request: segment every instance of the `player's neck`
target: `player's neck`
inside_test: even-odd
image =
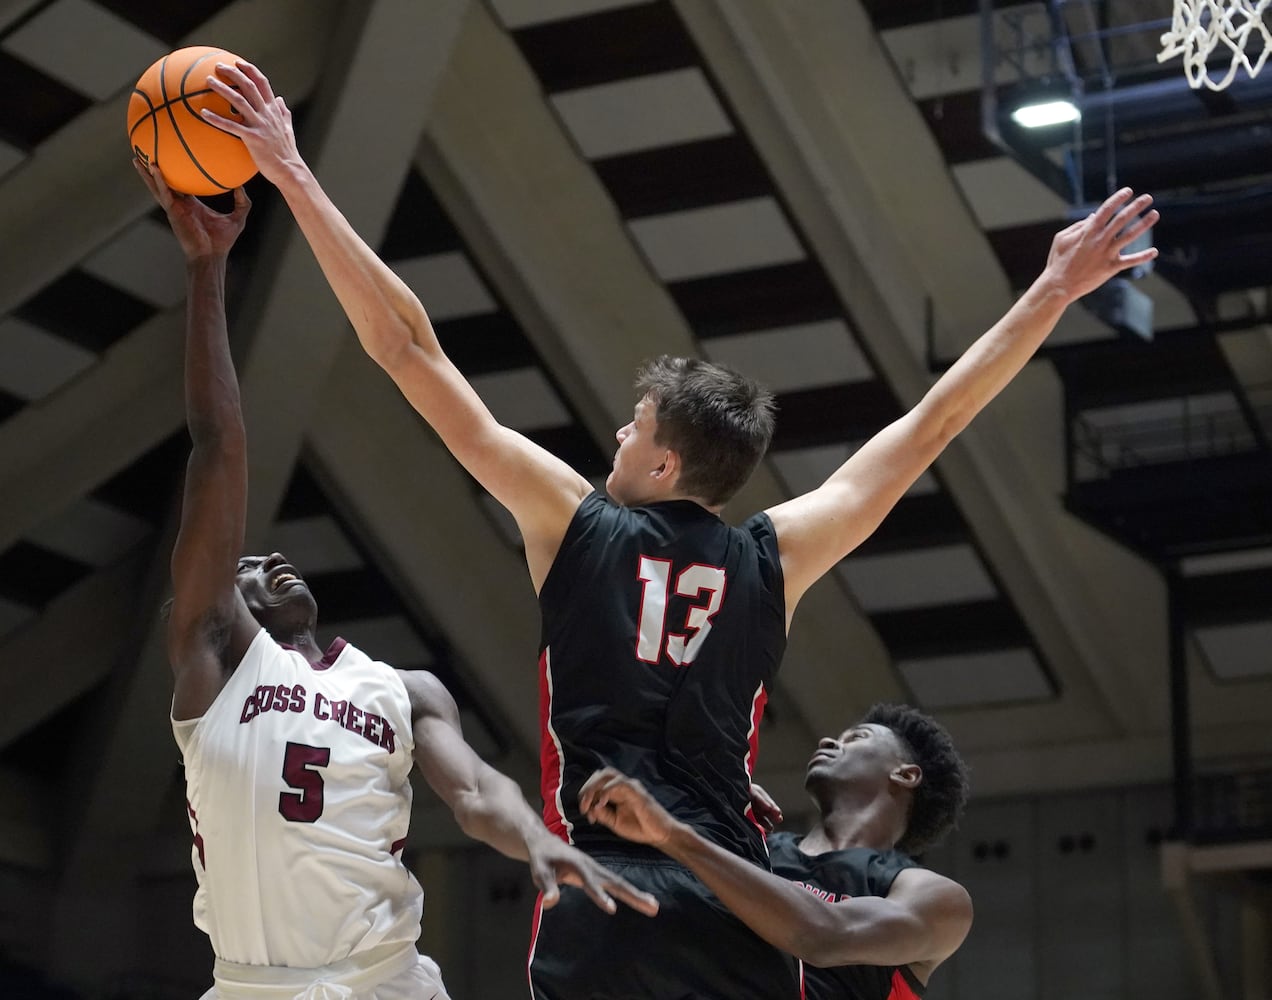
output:
[[[680,496],[672,498],[688,501],[698,505],[708,512],[718,517],[720,515],[723,505],[718,505],[712,506],[702,499],[697,497],[687,496]]]
[[[898,821],[895,802],[875,797],[865,800],[843,797],[823,809],[819,820],[804,838],[800,848],[810,855],[856,847],[883,851],[892,849],[896,841]]]
[[[677,501],[687,501],[698,505],[711,514],[718,516],[723,508],[722,504],[712,506],[702,498],[682,493],[671,491],[664,495],[658,495],[645,502],[647,504]]]
[[[311,665],[319,662],[325,657],[325,651],[318,644],[312,631],[307,629],[297,631],[287,630],[271,631],[271,635],[275,641],[300,653]]]

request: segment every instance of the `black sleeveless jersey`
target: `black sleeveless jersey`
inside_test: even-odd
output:
[[[749,784],[756,757],[759,722],[786,643],[783,581],[773,526],[766,514],[757,514],[740,527],[731,527],[693,501],[669,501],[631,509],[616,505],[601,493],[593,493],[580,504],[541,590],[542,632],[540,657],[542,774],[545,821],[559,836],[589,850],[628,850],[625,840],[579,817],[578,790],[595,769],[609,764],[644,783],[667,810],[721,846],[767,867],[762,833],[750,815]]]
[[[815,856],[806,855],[798,849],[803,837],[787,833],[774,833],[767,838],[773,872],[799,885],[831,903],[861,896],[886,896],[896,876],[903,870],[919,866],[912,858],[898,851],[881,852],[868,848],[853,848],[831,851]],[[860,965],[819,968],[804,964],[806,1000],[909,1000],[923,995],[924,987],[907,968],[868,966]]]

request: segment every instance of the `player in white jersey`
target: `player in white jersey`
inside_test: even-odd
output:
[[[246,518],[246,441],[223,307],[227,254],[241,231],[250,205],[239,188],[233,212],[221,216],[196,199],[171,193],[160,177],[138,164],[139,173],[167,214],[187,261],[186,403],[191,442],[180,528],[172,558],[174,593],[168,624],[168,654],[174,673],[173,726],[184,760],[196,876],[195,923],[208,934],[217,958],[211,998],[343,998],[347,1000],[446,1000],[437,964],[416,952],[424,893],[401,859],[411,807],[410,768],[415,762],[466,832],[508,855],[529,861],[534,882],[554,902],[561,882],[581,886],[603,910],[614,912],[616,898],[652,916],[657,902],[550,834],[513,782],[484,763],[463,739],[456,704],[439,680],[425,671],[397,671],[338,639],[325,651],[315,641],[317,604],[299,572],[280,555],[240,558]]]

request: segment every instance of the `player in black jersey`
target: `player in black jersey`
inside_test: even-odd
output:
[[[910,855],[931,846],[955,824],[967,797],[966,769],[943,727],[927,716],[907,706],[875,705],[860,722],[837,737],[822,739],[808,766],[805,783],[820,816],[806,836],[782,833],[769,835],[773,875],[756,869],[672,817],[638,782],[611,768],[598,771],[585,785],[580,798],[588,818],[640,843],[655,846],[693,871],[735,913],[767,941],[804,960],[807,1000],[908,1000],[922,996],[933,970],[959,947],[971,926],[972,908],[967,892],[954,881],[918,866]],[[761,815],[780,817],[780,811],[757,789]]]
[[[321,188],[297,151],[289,110],[255,66],[218,66],[207,83],[241,112],[234,122],[205,112],[210,123],[242,138],[263,175],[279,188],[368,354],[382,366],[468,472],[515,517],[544,617],[540,657],[543,798],[548,825],[595,855],[621,855],[632,863],[627,877],[662,894],[659,919],[645,922],[622,910],[611,920],[582,919],[573,892],[537,920],[530,975],[539,999],[722,996],[763,1000],[797,995],[796,972],[711,899],[696,881],[655,854],[637,857],[620,839],[581,824],[577,798],[583,780],[598,766],[621,766],[646,783],[664,806],[729,850],[764,865],[762,833],[749,812],[749,775],[755,759],[758,725],[796,606],[807,589],[868,536],[943,448],[1030,358],[1070,303],[1126,268],[1149,261],[1157,251],[1121,252],[1158,219],[1147,198],[1124,189],[1056,237],[1044,273],[1001,320],[977,341],[912,411],[879,433],[817,489],[730,528],[717,515],[763,457],[773,429],[772,398],[750,379],[695,359],[658,359],[638,378],[634,418],[617,432],[618,446],[604,496],[560,459],[498,422],[442,349],[420,300],[354,231]],[[695,950],[678,947],[695,933]]]

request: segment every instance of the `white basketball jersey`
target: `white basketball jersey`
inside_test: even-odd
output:
[[[209,935],[216,956],[238,964],[320,967],[386,943],[416,941],[423,910],[423,891],[400,859],[411,808],[412,731],[409,698],[395,670],[337,639],[321,664],[311,666],[300,653],[278,645],[263,628],[208,711],[198,720],[174,721],[174,731],[184,759],[189,815],[195,841],[192,857],[198,883],[194,906],[195,924]]]

